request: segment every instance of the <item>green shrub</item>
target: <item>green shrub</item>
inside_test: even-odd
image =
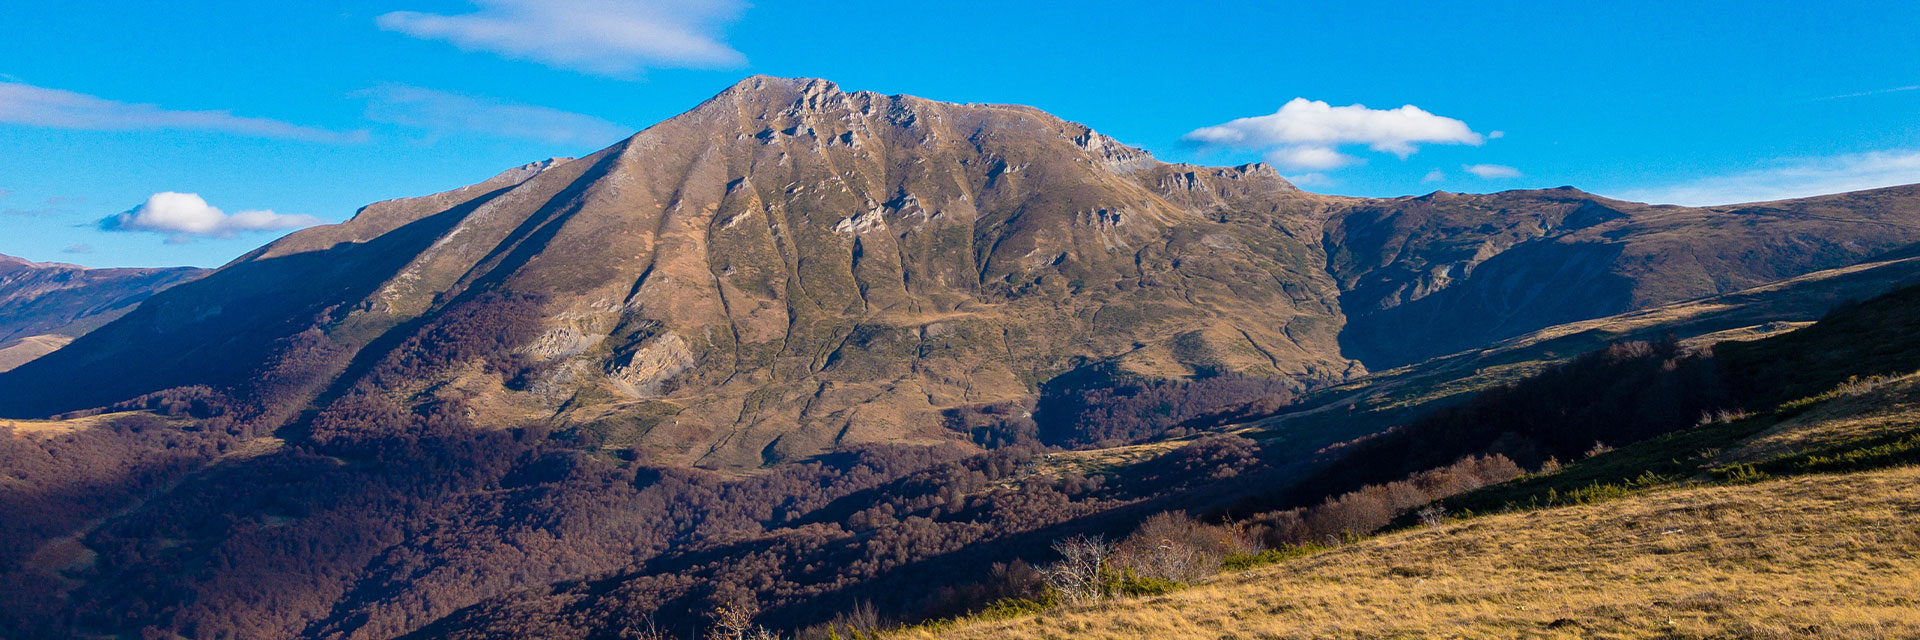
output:
[[[1055,605],[1050,599],[1004,598],[990,604],[984,609],[972,616],[976,619],[987,620],[996,620],[1013,618],[1031,614],[1041,613]]]
[[[1104,586],[1104,591],[1111,596],[1148,596],[1165,594],[1187,587],[1184,583],[1165,579],[1140,576],[1130,571],[1119,574],[1109,574],[1107,582]]]
[[[1749,464],[1738,464],[1730,466],[1713,469],[1713,473],[1723,482],[1741,484],[1757,482],[1770,479],[1772,475]]]
[[[1760,469],[1777,474],[1816,473],[1858,471],[1911,463],[1920,463],[1920,432],[1905,432],[1847,442],[1817,451],[1785,456],[1761,463]]]

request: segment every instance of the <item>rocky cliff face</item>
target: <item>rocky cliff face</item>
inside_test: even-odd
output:
[[[1264,165],[1218,168],[1163,163],[1086,128],[1026,107],[944,103],[841,89],[823,80],[753,77],[687,112],[587,158],[536,163],[454,192],[370,205],[347,223],[294,233],[203,280],[159,295],[132,315],[0,380],[0,414],[39,415],[103,405],[170,387],[201,383],[251,398],[266,420],[294,419],[301,409],[368,385],[402,406],[458,401],[483,424],[547,423],[599,445],[647,448],[662,459],[725,468],[753,467],[861,442],[946,442],[942,411],[1032,397],[1041,383],[1071,371],[1161,378],[1245,372],[1315,385],[1480,344],[1553,324],[1738,288],[1854,261],[1914,240],[1919,198],[1912,190],[1847,201],[1745,207],[1694,209],[1622,203],[1568,189],[1374,200],[1305,194]],[[510,324],[510,358],[461,352],[410,369],[405,382],[367,380],[384,362]],[[80,388],[58,383],[79,375],[102,382]]]

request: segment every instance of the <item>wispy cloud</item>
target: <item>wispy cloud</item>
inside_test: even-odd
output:
[[[1505,179],[1521,177],[1522,173],[1517,169],[1509,166],[1490,164],[1472,164],[1462,166],[1463,170],[1482,179]]]
[[[56,217],[71,213],[70,210],[54,207],[39,207],[37,208],[14,208],[0,209],[0,216],[15,217]]]
[[[1324,173],[1318,172],[1310,172],[1306,173],[1283,176],[1290,182],[1297,186],[1301,186],[1322,188],[1335,186],[1339,183]]]
[[[1871,96],[1920,90],[1920,85],[1909,85],[1883,89],[1814,98],[1813,101],[1821,101]]]
[[[66,205],[79,203],[84,198],[74,198],[57,196],[44,199],[44,206],[23,208],[19,207],[11,207],[0,209],[0,216],[11,217],[32,217],[45,218],[65,216],[75,212]],[[8,190],[0,189],[0,199],[5,199],[13,193]]]
[[[62,253],[69,254],[90,254],[94,252],[94,247],[88,244],[82,243],[67,246],[61,250]]]
[[[151,196],[142,204],[122,213],[102,219],[98,226],[104,231],[149,232],[167,235],[169,243],[182,243],[197,237],[228,238],[244,232],[284,230],[322,224],[323,220],[310,215],[282,214],[267,210],[249,210],[228,214],[210,205],[200,196],[191,193],[161,192]]]
[[[1421,183],[1433,183],[1445,180],[1447,176],[1446,173],[1438,169],[1433,169],[1423,176]]]
[[[456,16],[400,10],[377,17],[379,27],[423,39],[447,41],[465,50],[493,52],[508,58],[528,60],[556,67],[614,77],[628,77],[646,68],[731,68],[745,64],[745,56],[724,42],[722,30],[738,18],[746,5],[739,0],[473,0],[478,10]]]
[[[1436,115],[1412,105],[1387,110],[1371,109],[1359,104],[1335,107],[1326,102],[1295,98],[1272,114],[1238,119],[1222,124],[1194,130],[1184,137],[1186,141],[1202,144],[1264,151],[1270,160],[1280,165],[1301,169],[1330,169],[1354,163],[1359,160],[1338,150],[1340,146],[1365,144],[1374,151],[1391,153],[1403,159],[1416,152],[1419,144],[1451,144],[1480,145],[1486,139],[1461,120]]]
[[[1697,206],[1768,201],[1920,183],[1920,149],[1898,149],[1820,157],[1806,157],[1781,160],[1768,167],[1641,189],[1624,191],[1619,195],[1624,199],[1655,203]]]
[[[0,82],[0,123],[67,129],[123,131],[136,130],[183,130],[219,132],[254,137],[288,139],[335,143],[363,141],[365,132],[344,133],[297,125],[273,119],[239,116],[226,111],[194,111],[166,109],[156,105],[120,102],[70,91],[35,86],[17,82]]]
[[[604,145],[617,141],[631,134],[635,130],[596,117],[549,108],[457,94],[403,85],[385,85],[360,93],[368,99],[367,118],[373,121],[423,130],[433,137],[462,134],[527,139],[559,144]]]

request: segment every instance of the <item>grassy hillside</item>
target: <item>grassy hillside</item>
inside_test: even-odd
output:
[[[58,263],[36,263],[0,254],[0,372],[4,372],[62,348],[72,340],[125,315],[144,300],[158,292],[205,275],[207,270],[190,267],[98,269]]]
[[[7,371],[59,349],[72,341],[72,337],[56,335],[42,335],[23,338],[0,347],[0,371]]]
[[[890,638],[996,638],[1000,639],[1184,637],[1335,638],[1461,637],[1486,638],[1888,638],[1920,635],[1913,590],[1920,585],[1920,530],[1910,521],[1920,499],[1920,375],[1854,380],[1813,398],[1788,403],[1773,413],[1707,424],[1443,501],[1440,513],[1456,514],[1440,523],[1406,524],[1401,530],[1266,566],[1224,573],[1181,590],[1009,617],[988,615],[895,631]]]
[[[1127,561],[1105,570],[1121,577],[1102,604],[1001,609],[892,632],[896,637],[1095,638],[1152,637],[1667,637],[1672,638],[1911,637],[1920,632],[1911,593],[1920,564],[1920,532],[1910,521],[1920,501],[1920,373],[1915,330],[1920,288],[1909,288],[1835,310],[1811,328],[1764,340],[1717,345],[1712,354],[1614,358],[1615,348],[1481,397],[1462,409],[1381,436],[1327,471],[1330,492],[1355,484],[1340,467],[1425,468],[1404,445],[1449,459],[1461,451],[1518,455],[1559,435],[1598,433],[1594,419],[1644,431],[1673,417],[1621,409],[1665,394],[1732,393],[1746,409],[1720,411],[1689,428],[1666,427],[1579,455],[1562,449],[1533,473],[1449,496],[1416,478],[1334,498],[1305,517],[1338,524],[1341,517],[1364,522],[1369,503],[1401,514],[1383,535],[1353,540],[1376,525],[1348,528],[1348,545],[1302,554],[1298,548],[1226,561],[1226,574],[1141,589],[1126,581]],[[1717,382],[1691,392],[1663,381],[1701,367],[1715,367]],[[1628,393],[1623,402],[1587,406],[1584,393],[1555,380],[1611,398],[1605,387]],[[1559,418],[1544,420],[1535,400],[1563,403]],[[1475,439],[1489,430],[1508,432],[1490,444]]]
[[[1865,473],[1807,476],[1753,484],[1652,492],[1617,501],[1468,519],[1389,535],[1284,563],[1225,575],[1187,590],[946,629],[905,631],[897,637],[1015,640],[1054,638],[1422,638],[1426,637],[1559,638],[1882,638],[1920,635],[1914,592],[1920,588],[1920,533],[1910,518],[1920,499],[1920,469],[1907,467]]]
[[[1907,255],[1909,250],[1880,260],[1811,274],[1727,294],[1669,304],[1634,312],[1553,326],[1480,348],[1374,374],[1356,382],[1326,390],[1300,405],[1306,409],[1251,423],[1253,430],[1278,435],[1312,436],[1321,445],[1371,433],[1460,402],[1485,389],[1522,380],[1562,361],[1626,340],[1657,340],[1670,335],[1691,349],[1718,343],[1754,341],[1808,326],[1839,306],[1876,297],[1920,280],[1920,259]]]

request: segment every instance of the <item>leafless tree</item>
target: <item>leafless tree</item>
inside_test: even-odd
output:
[[[1041,568],[1040,572],[1047,585],[1064,600],[1071,603],[1093,602],[1099,600],[1102,594],[1102,581],[1108,565],[1114,554],[1114,545],[1102,536],[1078,535],[1054,542],[1053,549],[1062,556],[1061,560]]]
[[[1193,582],[1216,573],[1226,555],[1241,550],[1243,546],[1228,527],[1209,526],[1180,513],[1167,512],[1148,517],[1135,532],[1118,545],[1116,560],[1121,567],[1140,577],[1183,582]]]
[[[779,640],[779,636],[764,627],[754,624],[753,619],[758,613],[758,607],[751,602],[719,605],[712,614],[713,624],[707,635],[708,640]]]

